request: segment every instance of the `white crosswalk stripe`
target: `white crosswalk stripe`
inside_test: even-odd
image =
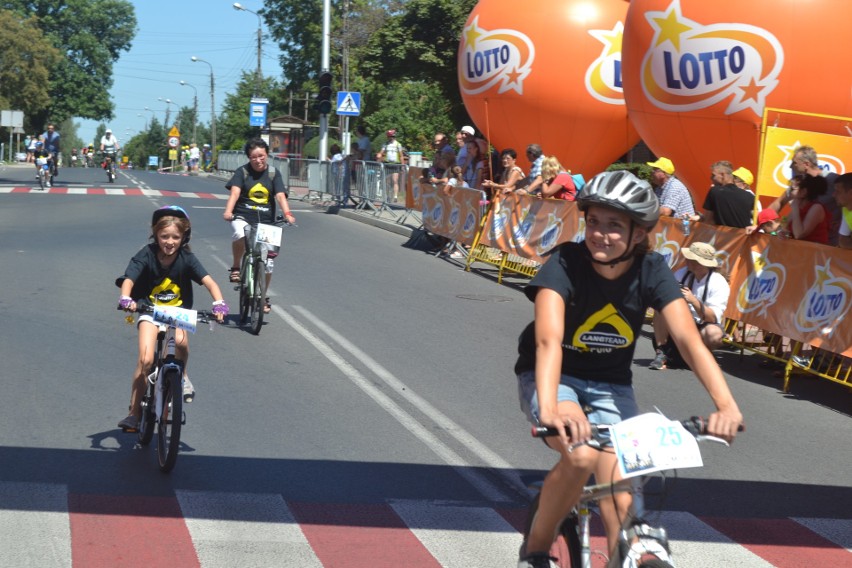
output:
[[[105,548],[91,530],[102,531],[107,543],[124,535],[128,528],[144,520],[156,532],[159,523],[169,523],[173,535],[176,510],[186,528],[180,545],[176,540],[171,546],[180,546],[204,568],[229,568],[235,566],[320,568],[340,564],[340,552],[347,553],[347,535],[372,533],[354,544],[358,557],[379,560],[404,541],[418,543],[423,557],[409,568],[428,566],[484,568],[514,565],[521,539],[516,527],[520,511],[497,509],[482,503],[418,500],[394,500],[366,507],[385,520],[361,517],[359,521],[339,522],[356,507],[351,504],[288,504],[280,494],[176,490],[174,498],[151,498],[172,513],[159,516],[154,508],[146,513],[99,508],[98,502],[119,503],[146,498],[69,494],[66,485],[18,482],[0,482],[0,568],[68,568],[86,565],[86,554],[97,553],[102,564],[104,551],[117,555],[113,565],[128,565],[120,544]],[[678,568],[733,566],[745,568],[793,568],[810,541],[821,541],[817,554],[830,554],[834,565],[852,565],[852,519],[797,518],[791,519],[737,519],[739,528],[748,527],[751,541],[744,546],[718,531],[730,528],[717,518],[703,520],[686,512],[662,512],[657,519],[667,528]],[[762,522],[769,530],[782,524],[798,545],[789,546],[771,538],[760,539]],[[362,560],[343,564],[350,568],[375,565]],[[603,537],[596,535],[593,548],[599,546]],[[399,520],[387,525],[389,517]],[[838,545],[828,550],[828,542]]]

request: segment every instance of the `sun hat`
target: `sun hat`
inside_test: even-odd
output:
[[[764,208],[759,212],[757,219],[757,225],[759,226],[765,223],[773,221],[778,219],[779,217],[778,213],[774,209],[770,208]]]
[[[713,268],[718,267],[718,261],[716,258],[716,250],[711,244],[700,242],[694,242],[687,248],[681,250],[681,252],[685,258],[695,261],[706,267]]]
[[[466,125],[460,129],[461,132],[472,136],[475,135],[475,130],[472,126]]]
[[[733,171],[732,175],[738,178],[744,182],[748,185],[751,186],[754,180],[754,177],[751,171],[744,167],[740,167]]]
[[[670,159],[664,157],[660,157],[657,161],[653,162],[645,162],[648,166],[659,169],[663,171],[668,175],[672,175],[675,170],[673,163]]]

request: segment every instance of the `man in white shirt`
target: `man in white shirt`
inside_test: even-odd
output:
[[[111,129],[107,129],[101,139],[100,144],[100,148],[101,152],[106,153],[116,154],[120,149],[120,145],[118,140],[113,134]]]

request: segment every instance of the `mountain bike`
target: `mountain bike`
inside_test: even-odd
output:
[[[175,467],[180,442],[181,428],[187,422],[183,407],[183,397],[182,386],[185,362],[175,357],[176,329],[181,329],[194,334],[198,322],[212,324],[217,318],[211,311],[199,311],[172,306],[155,306],[144,300],[138,300],[136,312],[151,315],[155,324],[160,326],[157,338],[154,360],[146,379],[146,389],[141,403],[142,417],[139,423],[137,434],[138,443],[143,446],[148,445],[153,438],[156,426],[157,440],[157,454],[159,469],[163,472],[169,472]],[[132,323],[132,316],[128,316],[128,322]]]
[[[240,271],[240,283],[234,288],[240,292],[239,306],[240,326],[249,321],[249,329],[253,334],[258,335],[263,323],[264,311],[267,289],[267,266],[277,255],[281,245],[283,220],[278,220],[273,224],[258,223],[254,226],[248,224],[245,228],[245,251],[241,260]]]
[[[614,425],[592,425],[592,438],[589,442],[572,445],[568,451],[585,444],[597,449],[614,448],[623,479],[607,484],[592,485],[584,487],[578,504],[560,525],[550,554],[552,560],[561,568],[591,568],[593,554],[607,554],[592,551],[590,545],[590,530],[591,508],[602,499],[611,498],[617,493],[632,493],[632,504],[619,532],[617,549],[607,560],[606,568],[673,568],[675,564],[665,528],[652,525],[645,507],[643,490],[651,473],[703,465],[697,442],[711,441],[728,446],[727,441],[706,434],[706,420],[696,417],[680,421],[669,420],[659,413],[646,413]],[[538,508],[540,494],[536,494],[529,508],[524,534],[525,543]],[[555,428],[533,427],[533,437],[557,436],[559,432]],[[540,489],[540,483],[530,488]]]
[[[106,170],[108,178],[109,183],[114,183],[116,176],[116,153],[113,149],[113,151],[105,151],[103,152],[105,163],[104,169]]]

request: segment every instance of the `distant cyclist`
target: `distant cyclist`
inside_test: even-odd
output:
[[[52,167],[54,176],[58,176],[58,162],[60,150],[60,133],[55,130],[55,126],[53,123],[49,123],[46,131],[41,137],[44,143],[45,149],[52,154]]]
[[[43,167],[38,163],[42,158],[46,159],[51,168],[53,163],[54,158],[51,152],[46,149],[43,141],[40,140],[36,142],[33,154],[37,172],[36,177],[37,181],[39,178],[39,170]],[[46,187],[50,187],[50,176],[48,176],[46,182]]]
[[[120,149],[120,145],[118,140],[113,134],[112,129],[107,129],[102,137],[100,141],[100,150],[105,156],[109,156],[115,162],[117,154]]]

